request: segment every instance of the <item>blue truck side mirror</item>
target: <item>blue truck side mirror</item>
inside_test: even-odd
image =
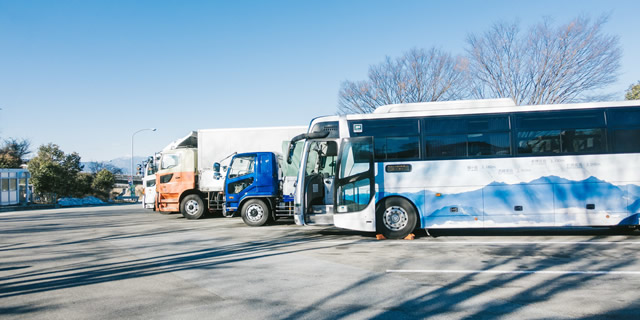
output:
[[[217,162],[213,164],[214,179],[215,178],[217,180],[221,178],[220,169],[220,163]]]

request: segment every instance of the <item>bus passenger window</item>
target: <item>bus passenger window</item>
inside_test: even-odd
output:
[[[483,134],[468,134],[468,155],[471,157],[497,155],[510,155],[510,141],[508,133],[488,133]]]
[[[637,142],[640,141],[640,129],[618,129],[613,131],[613,151],[616,152],[626,153],[627,152],[640,152],[640,144]]]
[[[462,158],[467,156],[466,152],[467,146],[467,139],[465,135],[453,135],[449,136],[445,136],[425,137],[427,158]]]
[[[498,156],[507,156],[511,154],[510,130],[509,119],[507,115],[473,115],[469,116],[437,117],[424,119],[425,143],[425,156],[429,159],[455,159]]]
[[[375,160],[411,160],[419,158],[419,152],[420,140],[418,136],[410,136],[408,137],[385,137],[375,138],[374,143],[375,148],[374,151]]]
[[[597,153],[606,152],[605,134],[604,136],[605,119],[603,110],[579,110],[577,111],[558,111],[525,113],[516,115],[518,148],[518,154],[566,154]]]
[[[418,160],[420,157],[420,144],[419,119],[412,118],[406,119],[361,120],[349,122],[350,133],[352,137],[365,136],[370,136],[374,137],[374,161],[401,161]],[[356,125],[360,129],[357,131],[353,130]]]
[[[586,129],[564,130],[561,135],[562,151],[564,153],[582,153],[593,152],[595,153],[604,151],[604,130],[599,128],[595,129]]]
[[[615,109],[608,111],[608,115],[610,131],[612,138],[612,151],[617,153],[640,152],[640,144],[637,143],[640,141],[640,108],[633,108],[631,109]]]
[[[544,131],[522,131],[518,132],[518,154],[524,154],[549,153],[560,153],[560,130],[548,130]]]

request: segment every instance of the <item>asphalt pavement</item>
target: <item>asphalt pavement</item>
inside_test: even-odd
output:
[[[301,227],[285,221],[258,228],[245,226],[240,218],[210,217],[195,221],[183,219],[179,214],[164,215],[132,205],[7,212],[0,213],[0,319],[101,319],[110,318],[145,319],[409,319],[423,318],[444,319],[586,319],[637,319],[640,312],[640,263],[639,259],[640,232],[608,229],[446,230],[432,231],[435,239],[420,231],[415,240],[375,240],[375,235],[326,227]]]

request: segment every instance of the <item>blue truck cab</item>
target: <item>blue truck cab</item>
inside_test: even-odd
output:
[[[281,217],[293,217],[293,194],[283,195],[283,177],[281,166],[283,159],[281,155],[271,152],[254,152],[234,155],[226,173],[224,192],[225,192],[225,215],[232,216],[239,211],[246,225],[255,226],[260,226],[265,224],[271,219],[275,220]]]

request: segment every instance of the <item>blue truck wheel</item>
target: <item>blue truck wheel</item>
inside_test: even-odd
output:
[[[269,219],[271,211],[268,205],[263,201],[259,199],[251,199],[246,202],[242,207],[241,215],[243,220],[247,225],[252,226],[261,226],[267,223]]]

